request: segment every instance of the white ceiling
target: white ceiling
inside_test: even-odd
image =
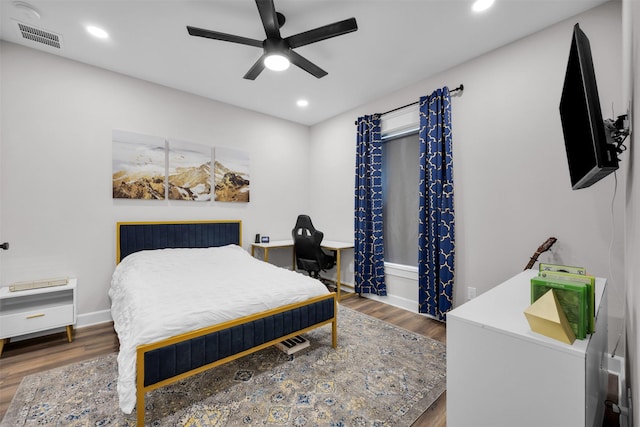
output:
[[[40,16],[28,14],[12,0],[1,0],[0,37],[5,40],[230,104],[304,124],[311,125],[390,93],[605,2],[607,0],[497,0],[492,8],[479,14],[471,11],[471,0],[275,0],[276,10],[284,14],[287,20],[280,33],[285,37],[351,17],[358,19],[358,31],[302,47],[295,50],[328,72],[328,76],[318,79],[294,66],[283,72],[264,70],[254,82],[242,78],[262,53],[261,49],[238,44],[188,36],[187,25],[263,40],[265,36],[255,2],[246,0],[25,0]],[[18,32],[15,20],[62,35],[62,48],[57,49],[23,39]],[[111,35],[106,41],[93,38],[84,29],[87,24],[99,25]],[[301,109],[295,105],[298,98],[308,98],[309,106]],[[461,82],[445,82],[454,86]]]

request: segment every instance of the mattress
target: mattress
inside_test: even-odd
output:
[[[120,342],[120,351],[118,357],[118,392],[121,411],[131,414],[136,402],[136,347],[208,326],[330,293],[322,283],[303,274],[277,267],[254,258],[239,246],[230,245],[220,247],[197,249],[166,249],[143,251],[129,255],[117,266],[113,274],[109,294],[111,301],[111,313]]]

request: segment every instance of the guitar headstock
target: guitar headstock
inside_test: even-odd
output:
[[[557,239],[558,238],[553,237],[549,237],[541,246],[539,246],[536,252],[538,255],[549,250],[556,243]]]
[[[557,238],[553,237],[549,237],[542,245],[540,245],[536,251],[530,259],[529,263],[525,266],[525,270],[532,268],[534,264],[537,260],[539,255],[544,252],[548,251],[556,242]]]

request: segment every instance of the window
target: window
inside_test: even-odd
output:
[[[410,266],[418,266],[418,211],[419,197],[418,193],[419,173],[419,137],[417,131],[397,137],[383,138],[382,159],[383,199],[383,209],[384,223],[383,228],[385,247],[384,260],[388,262]]]

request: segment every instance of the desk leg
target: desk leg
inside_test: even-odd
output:
[[[336,276],[337,300],[341,302],[341,283],[340,279],[341,271],[341,250],[337,248],[336,253],[336,269],[337,267]]]
[[[266,246],[264,249],[264,262],[268,262],[268,249]]]

